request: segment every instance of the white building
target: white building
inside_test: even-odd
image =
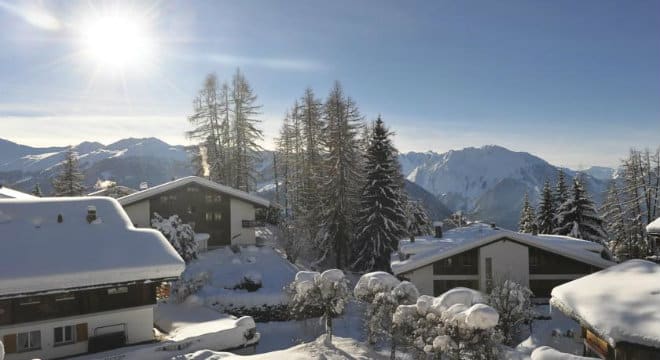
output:
[[[395,275],[413,282],[422,294],[437,296],[452,288],[461,286],[489,292],[493,285],[508,279],[514,280],[530,288],[537,297],[548,297],[553,287],[615,264],[604,246],[596,243],[558,235],[537,235],[525,234],[497,228],[490,225],[478,223],[463,227],[449,230],[440,238],[429,236],[400,242],[400,253],[393,256],[391,266]]]
[[[157,213],[165,218],[176,214],[184,221],[193,225],[195,232],[209,234],[208,247],[211,248],[228,245],[250,245],[255,244],[255,208],[264,208],[270,205],[269,201],[259,197],[200,177],[191,176],[178,179],[125,196],[118,199],[135,225],[139,227],[150,227],[153,214]]]
[[[160,282],[178,278],[185,267],[184,262],[164,237],[155,230],[134,228],[130,220],[117,201],[109,198],[82,197],[78,198],[47,198],[0,200],[0,338],[4,344],[7,360],[15,360],[39,358],[50,359],[103,350],[124,345],[153,341],[153,308],[156,301],[156,287]]]
[[[585,351],[584,355],[597,356],[603,359],[614,360],[656,360],[660,358],[660,266],[650,261],[637,260],[628,261],[557,287],[552,292],[551,304],[576,321],[581,325]]]

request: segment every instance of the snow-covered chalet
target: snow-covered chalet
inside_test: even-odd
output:
[[[146,189],[117,199],[128,214],[136,227],[150,227],[153,214],[157,213],[165,218],[177,214],[184,222],[192,224],[195,232],[209,234],[208,247],[213,248],[228,245],[252,245],[256,244],[255,227],[255,209],[270,206],[269,201],[242,191],[196,176],[189,176]]]
[[[7,360],[62,358],[83,353],[100,351],[125,345],[153,341],[153,308],[156,302],[156,288],[162,282],[178,278],[186,265],[163,235],[153,229],[135,229],[117,200],[105,197],[82,197],[74,198],[0,199],[0,339],[4,345]]]
[[[415,284],[422,294],[437,296],[455,287],[465,287],[489,293],[493,286],[506,280],[514,280],[530,288],[536,297],[549,297],[552,289],[556,286],[614,265],[609,253],[603,245],[596,243],[564,236],[525,234],[498,228],[492,224],[476,223],[466,226],[443,232],[437,228],[435,236],[418,237],[414,241],[401,239],[398,253],[392,256],[391,267],[394,274]]]
[[[584,345],[584,355],[595,356],[608,360],[660,360],[660,265],[644,260],[630,260],[623,263],[556,287],[552,292],[551,305],[563,312],[581,325]]]
[[[658,260],[660,253],[660,218],[654,219],[654,221],[647,225],[646,229],[650,239],[650,245],[654,255],[654,259]]]

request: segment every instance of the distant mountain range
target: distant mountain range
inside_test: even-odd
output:
[[[84,142],[72,148],[78,153],[81,170],[85,173],[86,183],[90,191],[97,179],[113,180],[122,185],[137,188],[141,182],[145,181],[152,185],[168,181],[174,177],[188,176],[192,173],[188,151],[182,146],[173,146],[155,138],[127,138],[108,145],[95,142]],[[51,193],[51,178],[56,174],[58,165],[64,160],[67,147],[31,147],[0,139],[0,182],[24,191],[30,191],[38,182],[46,194]]]
[[[407,180],[406,189],[410,197],[422,201],[433,219],[442,219],[454,211],[463,210],[470,218],[493,222],[503,227],[516,229],[524,192],[529,193],[533,203],[537,203],[545,178],[555,183],[558,168],[540,158],[525,152],[515,152],[499,146],[489,145],[478,148],[471,147],[439,154],[434,152],[408,152],[400,155],[402,170]],[[96,179],[113,180],[119,184],[135,188],[143,181],[153,185],[192,174],[189,154],[183,146],[170,145],[156,138],[128,138],[106,145],[96,142],[83,142],[73,148],[79,155],[81,167],[86,177],[86,184],[91,191]],[[65,155],[67,147],[31,147],[0,139],[0,183],[25,191],[30,191],[38,182],[46,194],[51,191],[50,183]],[[582,172],[588,189],[596,202],[600,203],[608,181],[614,174],[613,168],[593,167]],[[257,164],[260,194],[265,197],[273,197],[272,151],[264,151],[261,162]],[[563,169],[571,180],[578,173],[569,169]]]

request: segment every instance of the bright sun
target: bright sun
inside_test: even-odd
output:
[[[80,34],[84,53],[101,68],[112,71],[142,70],[153,58],[154,42],[147,29],[144,20],[130,13],[113,12],[112,14],[101,14],[84,22],[80,29]]]

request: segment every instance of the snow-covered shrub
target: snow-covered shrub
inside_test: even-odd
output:
[[[307,271],[301,271],[297,273],[294,281],[290,284],[288,289],[290,298],[289,304],[291,313],[295,318],[308,318],[320,312],[325,320],[326,326],[326,343],[331,345],[332,337],[332,319],[337,317],[343,314],[350,295],[348,285],[348,281],[341,270],[335,269],[330,269],[322,273]]]
[[[455,288],[436,298],[424,295],[420,296],[414,305],[404,305],[398,306],[392,318],[395,331],[407,342],[420,352],[433,355],[436,359],[496,359],[498,350],[497,345],[500,341],[500,336],[495,330],[499,317],[497,311],[491,307],[482,303],[483,298],[479,292],[465,288]]]
[[[172,283],[170,297],[174,299],[178,303],[184,302],[187,297],[196,293],[205,285],[209,283],[210,279],[210,274],[207,272],[199,272],[192,277],[182,278]]]
[[[372,344],[375,343],[375,335],[379,332],[381,325],[380,319],[375,319],[374,315],[377,310],[376,306],[381,304],[375,304],[374,301],[377,295],[391,292],[393,288],[397,286],[400,282],[396,277],[386,272],[380,271],[366,273],[359,279],[354,289],[354,295],[356,299],[366,304],[366,311],[364,314],[364,320],[368,343]],[[380,303],[386,300],[380,299]]]
[[[249,292],[253,292],[257,290],[262,287],[262,275],[259,273],[254,271],[250,271],[243,275],[241,282],[233,287],[234,290],[239,289],[243,289]]]
[[[502,333],[504,345],[514,346],[517,341],[516,337],[520,332],[522,324],[530,324],[534,317],[534,312],[531,300],[532,293],[530,289],[516,282],[507,280],[502,283],[495,286],[489,295],[488,300],[489,305],[498,311],[499,315],[499,322],[497,329]]]
[[[368,328],[376,337],[390,340],[390,358],[393,360],[396,358],[396,346],[401,335],[396,332],[397,328],[393,326],[392,319],[397,307],[401,305],[409,305],[414,304],[419,296],[417,288],[410,282],[405,281],[400,283],[390,291],[378,293],[374,298],[371,305],[372,310],[368,322]]]
[[[153,228],[161,232],[184,260],[186,263],[197,258],[197,248],[198,246],[195,240],[195,234],[191,225],[182,222],[178,215],[173,215],[166,219],[161,216],[157,213],[156,212],[151,220],[152,229]]]

